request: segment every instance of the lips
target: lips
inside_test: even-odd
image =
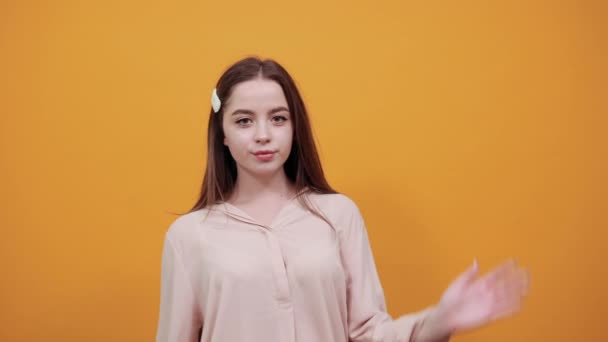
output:
[[[258,160],[264,162],[268,162],[274,159],[274,157],[275,151],[265,150],[261,151],[257,151],[253,153],[257,159]]]
[[[264,151],[260,151],[254,152],[254,155],[270,155],[274,153],[275,153],[275,151],[267,150],[262,150]]]

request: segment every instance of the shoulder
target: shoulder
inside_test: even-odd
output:
[[[309,197],[315,204],[324,209],[337,209],[335,210],[353,209],[357,207],[357,206],[353,199],[347,195],[343,193],[323,194],[314,193],[310,193]]]
[[[201,223],[207,211],[206,209],[200,209],[195,211],[182,215],[173,220],[166,231],[165,236],[166,240],[171,243],[175,247],[183,247],[183,245],[193,240],[200,233]]]
[[[355,220],[361,220],[362,218],[359,207],[353,199],[347,195],[342,193],[328,194],[313,194],[309,195],[312,202],[326,215],[333,221],[339,224],[345,222],[349,223]]]

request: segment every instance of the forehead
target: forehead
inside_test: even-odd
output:
[[[265,108],[281,106],[287,107],[287,103],[281,86],[276,82],[272,80],[262,79],[256,79],[252,80],[246,81],[235,85],[226,106],[233,109],[246,109]]]

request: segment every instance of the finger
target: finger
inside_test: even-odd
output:
[[[467,270],[462,273],[454,280],[454,284],[458,286],[460,286],[472,282],[475,277],[477,276],[479,269],[478,263],[476,258],[473,263]]]
[[[502,278],[510,274],[516,267],[516,263],[514,259],[510,259],[492,270],[480,278],[480,279],[485,285],[490,286],[498,281]]]
[[[519,268],[513,272],[513,273],[510,277],[505,279],[508,285],[507,286],[517,295],[521,297],[526,296],[529,291],[530,278],[529,273],[526,269]]]
[[[523,296],[525,296],[529,293],[530,289],[530,281],[531,283],[530,275],[529,271],[526,269],[522,269],[520,270],[521,274],[521,291]]]
[[[514,315],[521,310],[526,287],[526,277],[523,276],[510,282],[504,282],[497,284],[492,300],[490,319],[493,320],[503,318]],[[527,274],[523,270],[519,270],[521,274]]]
[[[505,298],[519,298],[523,297],[527,294],[528,290],[529,279],[528,272],[523,269],[517,269],[510,275],[502,278],[494,283],[491,289],[492,294],[496,300],[501,300]]]
[[[515,270],[512,275],[504,280],[509,288],[519,296],[524,296],[528,294],[529,288],[529,274],[527,270],[519,268],[519,269]]]
[[[490,316],[490,320],[494,321],[495,320],[506,318],[514,315],[521,311],[522,304],[520,300],[511,299],[513,300],[506,300],[495,303],[495,305]]]
[[[510,294],[512,295],[501,297],[495,297],[491,305],[489,317],[490,320],[494,320],[503,318],[509,316],[513,315],[521,310],[522,302],[522,298],[521,296]]]

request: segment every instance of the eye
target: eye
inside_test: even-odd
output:
[[[289,119],[286,117],[281,115],[277,115],[272,118],[273,121],[281,123],[286,121]]]
[[[238,125],[246,125],[252,120],[249,118],[241,118],[235,121]]]

